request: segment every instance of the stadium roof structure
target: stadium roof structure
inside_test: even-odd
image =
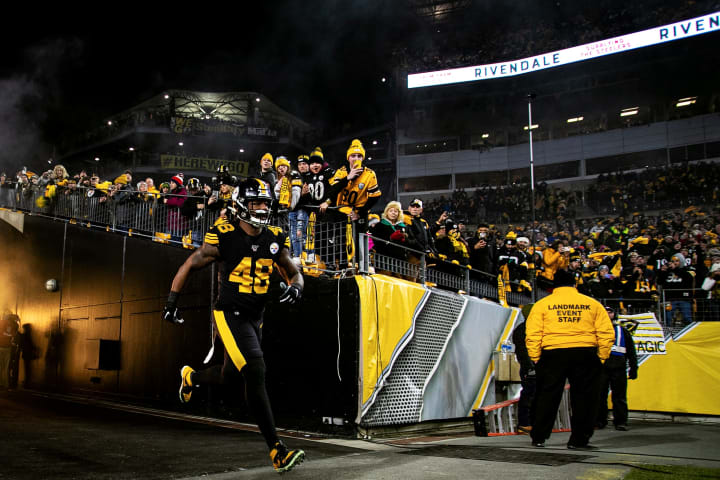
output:
[[[257,107],[259,116],[266,121],[281,121],[289,124],[296,128],[307,129],[312,128],[309,124],[279,107],[262,94],[255,92],[199,92],[184,90],[168,90],[122,113],[127,113],[146,110],[167,109],[171,104],[175,115],[188,118],[209,119],[232,122],[242,126],[254,123],[253,121],[248,121],[248,116],[253,116]]]
[[[472,0],[410,0],[410,4],[413,11],[421,18],[433,24],[443,23],[450,20],[455,15],[472,5]]]

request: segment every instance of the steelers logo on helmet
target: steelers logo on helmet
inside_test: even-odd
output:
[[[232,205],[228,207],[228,211],[238,219],[256,227],[262,227],[269,224],[273,198],[270,192],[270,187],[265,181],[255,178],[249,178],[238,185],[234,190],[232,196]]]

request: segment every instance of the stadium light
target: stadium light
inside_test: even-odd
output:
[[[485,133],[481,135],[481,138],[485,139],[489,138],[489,133]]]
[[[692,97],[680,98],[676,104],[677,109],[678,108],[691,105],[695,103],[696,103],[697,97],[696,96]]]
[[[129,151],[131,151],[131,152],[135,150],[134,147],[129,147]]]
[[[258,97],[256,97],[255,100],[256,102],[260,102],[260,98]]]
[[[372,143],[373,145],[377,145],[378,144],[377,140],[373,140]]]
[[[382,83],[385,83],[386,81],[386,77],[382,77],[381,80]]]
[[[245,152],[244,148],[240,148],[239,151],[240,153],[244,153]]]
[[[620,114],[621,117],[629,116],[638,114],[639,108],[640,107],[632,107],[624,109],[623,109]]]
[[[580,117],[575,117],[567,119],[567,123],[572,123],[579,122],[584,120],[584,117],[582,116],[578,116]]]
[[[179,142],[178,145],[180,146],[184,146],[184,142]]]
[[[372,160],[372,158],[370,155],[367,159],[368,161]]]
[[[165,94],[164,97],[164,99],[169,99],[169,95],[167,94]]]
[[[100,158],[99,157],[95,157],[94,159],[96,162],[100,161]]]
[[[52,163],[52,159],[49,159],[48,162],[50,165]]]
[[[539,125],[537,124],[532,124],[530,127],[530,129],[535,129],[539,128]],[[528,126],[524,126],[523,128],[526,132],[528,130]]]
[[[107,121],[107,125],[110,126],[112,125],[112,121],[108,120],[110,121]]]

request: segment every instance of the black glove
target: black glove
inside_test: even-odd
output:
[[[284,290],[279,298],[279,302],[282,303],[288,302],[290,304],[294,304],[299,301],[302,296],[302,288],[295,284],[287,285],[282,281],[279,286]]]
[[[169,321],[174,324],[181,324],[185,322],[181,315],[177,306],[177,301],[179,297],[179,293],[171,291],[168,297],[167,303],[163,310],[162,316],[163,320]]]
[[[629,371],[628,378],[632,380],[637,379],[637,369],[632,369]]]

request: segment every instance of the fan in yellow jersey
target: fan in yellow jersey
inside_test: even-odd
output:
[[[346,157],[348,164],[338,169],[329,181],[330,189],[329,198],[335,199],[333,205],[339,207],[338,211],[346,215],[354,222],[356,236],[354,245],[358,245],[357,234],[366,232],[368,227],[368,215],[370,210],[380,198],[381,194],[375,172],[371,169],[363,165],[365,150],[360,140],[356,139],[351,142]],[[325,202],[320,205],[320,212],[325,212],[330,202]]]
[[[272,204],[271,186],[262,180],[250,178],[234,189],[231,203],[228,207],[228,221],[217,222],[207,233],[203,245],[192,254],[179,269],[173,280],[171,290],[162,316],[165,320],[178,324],[184,323],[177,306],[178,297],[191,272],[203,268],[215,261],[220,263],[220,295],[214,311],[214,322],[225,350],[223,364],[196,371],[185,365],[181,370],[180,400],[184,403],[190,400],[193,387],[206,383],[223,383],[233,378],[233,374],[241,372],[245,381],[247,402],[267,443],[275,470],[281,472],[289,470],[302,461],[305,455],[302,450],[289,450],[278,438],[265,385],[265,365],[261,348],[263,312],[273,268],[276,264],[290,283],[280,296],[280,302],[294,303],[300,299],[304,284],[303,278],[290,258],[288,237],[281,229],[268,226]]]
[[[535,364],[536,375],[535,418],[531,433],[533,445],[541,448],[550,436],[567,379],[570,383],[571,415],[571,434],[567,444],[568,449],[579,449],[590,448],[588,443],[593,433],[599,396],[601,365],[608,357],[615,338],[612,324],[605,308],[597,300],[577,292],[575,288],[575,276],[566,270],[560,269],[554,273],[554,289],[552,294],[535,303],[527,319],[526,332],[526,344],[528,355]]]

